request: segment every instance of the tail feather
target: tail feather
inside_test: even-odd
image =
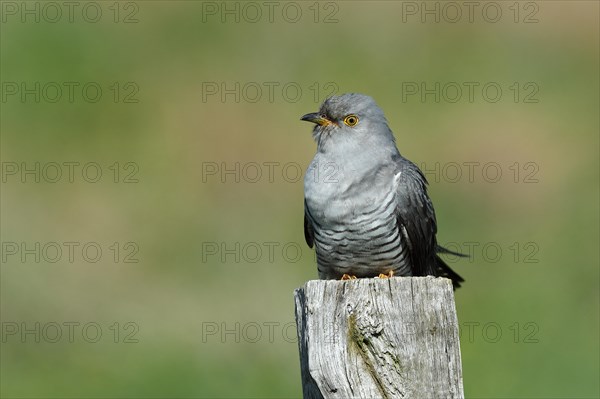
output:
[[[469,255],[453,251],[439,245],[437,245],[436,248],[436,253],[439,253],[452,255],[460,257],[469,257]]]
[[[465,281],[462,277],[455,272],[438,256],[436,256],[437,275],[439,276],[448,278],[452,280],[454,290],[461,287],[461,283]]]

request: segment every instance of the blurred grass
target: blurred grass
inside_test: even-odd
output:
[[[463,328],[461,339],[465,388],[468,397],[599,397],[598,152],[599,112],[598,2],[540,2],[539,24],[514,24],[509,18],[497,23],[401,23],[401,2],[339,2],[338,24],[318,24],[307,18],[298,22],[222,23],[216,18],[202,24],[201,2],[145,2],[139,4],[138,24],[116,24],[106,17],[98,23],[23,23],[10,19],[1,25],[1,81],[99,82],[106,91],[99,103],[37,103],[9,100],[0,104],[2,162],[98,162],[105,168],[115,162],[137,162],[139,183],[86,182],[20,183],[13,179],[1,185],[1,233],[3,242],[97,241],[106,249],[113,242],[138,242],[137,264],[113,263],[107,255],[99,263],[8,261],[1,265],[1,318],[3,322],[98,322],[107,338],[97,343],[37,343],[8,337],[0,349],[1,397],[300,397],[301,391],[296,344],[282,333],[283,326],[293,321],[292,289],[317,276],[313,253],[302,242],[302,182],[286,182],[278,167],[272,183],[264,176],[257,183],[202,179],[202,162],[308,164],[315,150],[309,127],[298,122],[299,116],[318,107],[309,86],[333,82],[341,92],[356,91],[371,94],[385,111],[403,154],[417,163],[498,162],[506,173],[513,162],[539,164],[538,184],[514,183],[508,174],[496,183],[428,179],[438,218],[440,242],[498,242],[505,252],[497,263],[486,262],[481,255],[452,265],[468,281],[456,296],[460,323],[479,323],[472,341]],[[539,103],[488,102],[401,102],[402,82],[499,82],[505,89],[514,82],[537,82]],[[202,82],[297,82],[304,90],[299,102],[286,102],[277,90],[274,102],[202,100]],[[273,263],[265,255],[256,263],[211,257],[203,263],[202,242],[298,244],[303,250],[299,262],[287,262],[277,249]],[[203,322],[232,327],[257,323],[264,327],[257,343],[234,335],[202,337]],[[137,83],[139,104],[112,103],[107,86],[114,81]],[[109,325],[137,322],[139,344],[113,343]],[[539,263],[515,262],[509,245],[537,243]],[[502,338],[493,344],[480,329],[492,321],[502,328]],[[535,343],[524,343],[527,322],[536,323]],[[279,323],[271,341],[264,323]],[[517,343],[511,326],[519,322]]]

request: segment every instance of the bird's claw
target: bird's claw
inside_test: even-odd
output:
[[[357,277],[356,276],[347,274],[343,274],[341,278],[341,280],[350,280],[357,279]]]
[[[380,273],[378,276],[378,278],[390,278],[394,276],[394,272],[395,271],[391,270],[386,274]]]

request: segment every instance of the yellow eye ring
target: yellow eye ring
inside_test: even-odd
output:
[[[345,117],[343,121],[346,125],[352,127],[356,125],[358,123],[359,119],[357,115],[351,114]]]

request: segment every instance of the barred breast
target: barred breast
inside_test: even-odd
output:
[[[411,275],[408,246],[404,238],[406,234],[397,222],[396,196],[398,172],[393,182],[382,182],[379,190],[369,190],[370,196],[364,195],[364,181],[342,187],[336,187],[341,191],[323,201],[307,196],[307,215],[313,226],[319,277],[323,279],[339,279],[344,273],[358,277],[373,277],[381,273],[388,274],[391,270],[396,275]],[[363,189],[359,189],[362,183]]]

